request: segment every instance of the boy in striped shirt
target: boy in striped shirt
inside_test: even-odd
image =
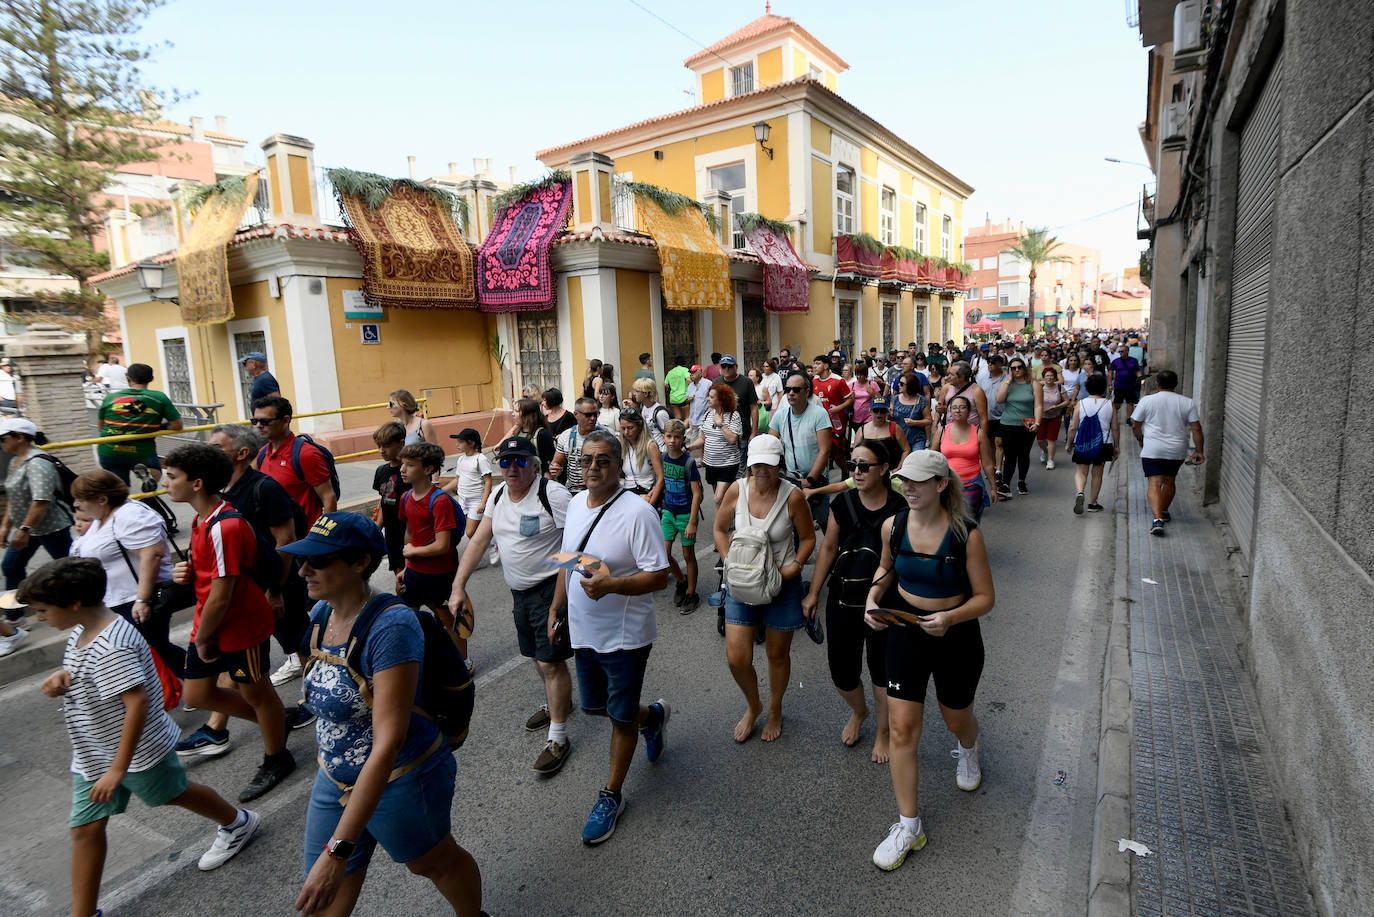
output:
[[[107,577],[99,561],[72,557],[51,562],[22,582],[17,596],[53,628],[73,630],[64,652],[62,668],[45,680],[40,688],[46,696],[62,699],[64,720],[72,746],[73,797],[69,824],[72,840],[72,917],[99,915],[98,893],[106,852],[106,825],[110,816],[123,813],[135,793],[150,807],[174,804],[211,820],[219,826],[212,846],[199,860],[199,869],[208,871],[222,865],[244,848],[258,828],[260,817],[247,809],[237,809],[205,785],[190,782],[174,750],[180,731],[165,711],[162,685],[149,647],[134,627],[103,605]]]

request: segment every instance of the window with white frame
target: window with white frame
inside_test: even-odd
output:
[[[897,244],[896,227],[896,204],[897,196],[894,189],[887,187],[882,187],[880,194],[880,240],[886,245],[893,245]]]
[[[754,67],[752,62],[731,68],[732,95],[736,96],[753,91],[754,87]]]
[[[927,337],[928,304],[919,302],[915,307],[914,338],[919,350],[924,351],[926,347]]]
[[[893,302],[884,302],[882,306],[881,353],[885,354],[895,348],[896,330],[895,331],[897,303]]]
[[[842,165],[836,168],[835,179],[835,228],[838,233],[853,234],[855,223],[854,211],[856,176],[853,168]]]
[[[923,254],[928,254],[927,245],[927,224],[928,218],[926,205],[922,203],[915,204],[913,248]]]
[[[997,298],[998,294],[998,289],[994,286],[983,287],[982,294],[982,298],[986,300],[992,300]]]
[[[745,210],[746,166],[741,162],[709,168],[708,172],[711,188],[729,193],[732,197],[731,208],[732,216]],[[744,234],[735,227],[732,236],[732,248],[737,249],[744,249],[746,245]]]
[[[820,68],[813,64],[812,65],[808,65],[807,74],[808,79],[818,82],[823,82],[823,74]]]
[[[947,215],[943,215],[941,221],[941,234],[940,249],[942,258],[949,260],[953,258],[952,218]]]
[[[242,358],[248,353],[256,351],[265,353],[268,349],[266,328],[258,330],[231,331],[235,364],[238,369],[240,396],[245,418],[252,417],[252,406],[251,391],[252,379],[243,368]]]
[[[983,270],[993,270],[998,268],[998,260],[996,256],[983,257],[981,264]]]
[[[969,290],[964,296],[965,299],[970,300],[979,300],[979,289],[975,287]]]
[[[161,388],[174,403],[189,404],[193,402],[193,393],[189,353],[186,337],[168,337],[160,339],[163,375]]]

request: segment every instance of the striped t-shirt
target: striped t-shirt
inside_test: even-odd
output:
[[[71,771],[93,782],[109,771],[118,750],[125,719],[125,709],[120,694],[141,684],[149,696],[146,719],[128,771],[139,772],[152,768],[174,749],[181,732],[163,708],[163,690],[151,653],[143,637],[125,619],[117,617],[86,645],[77,647],[84,628],[75,626],[64,651],[63,668],[71,675],[71,685],[63,700],[63,713],[73,752]]]

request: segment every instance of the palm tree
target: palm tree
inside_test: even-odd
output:
[[[1054,237],[1050,235],[1047,227],[1027,229],[1006,251],[1017,256],[1029,265],[1029,325],[1034,329],[1036,317],[1036,280],[1039,267],[1049,263],[1071,261],[1069,257],[1053,254],[1061,243]]]

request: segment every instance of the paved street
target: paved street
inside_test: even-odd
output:
[[[569,722],[574,751],[563,773],[545,782],[528,770],[544,739],[520,727],[543,696],[532,666],[516,655],[507,592],[498,570],[481,570],[473,582],[480,615],[471,648],[478,670],[478,705],[469,743],[460,752],[454,831],[483,867],[485,906],[493,915],[838,913],[852,909],[922,914],[1071,914],[1085,909],[1095,786],[1098,712],[1114,515],[1072,516],[1072,470],[1067,464],[1048,474],[1037,465],[1031,476],[1032,495],[991,511],[986,520],[999,603],[983,624],[989,659],[976,704],[983,728],[984,787],[970,795],[954,787],[953,740],[930,708],[922,751],[922,812],[931,843],[893,875],[880,874],[868,859],[896,815],[887,768],[868,762],[871,720],[861,746],[849,751],[838,742],[847,709],[830,684],[823,650],[798,635],[782,739],[738,746],[728,737],[743,702],[728,674],[712,608],[679,617],[664,594],[659,604],[660,632],[645,688],[674,706],[667,753],[653,768],[638,755],[625,787],[629,806],[615,837],[600,849],[584,848],[577,835],[605,774],[608,724],[576,713]],[[302,768],[259,803],[265,829],[243,856],[217,872],[201,875],[192,864],[213,835],[191,815],[133,804],[130,813],[114,820],[102,902],[108,915],[217,915],[232,912],[287,913],[299,888],[304,804],[313,770],[313,736],[303,731],[289,741]],[[15,865],[0,880],[0,913],[61,914],[66,903],[68,752],[58,710],[30,677],[0,690],[0,722],[8,789],[0,800],[0,857]],[[374,862],[357,914],[413,914],[443,906],[431,887],[380,855]],[[233,725],[234,753],[193,766],[192,774],[232,797],[246,781],[262,753],[256,731]],[[185,729],[200,723],[201,713],[175,713]],[[281,689],[290,700],[300,682]]]

